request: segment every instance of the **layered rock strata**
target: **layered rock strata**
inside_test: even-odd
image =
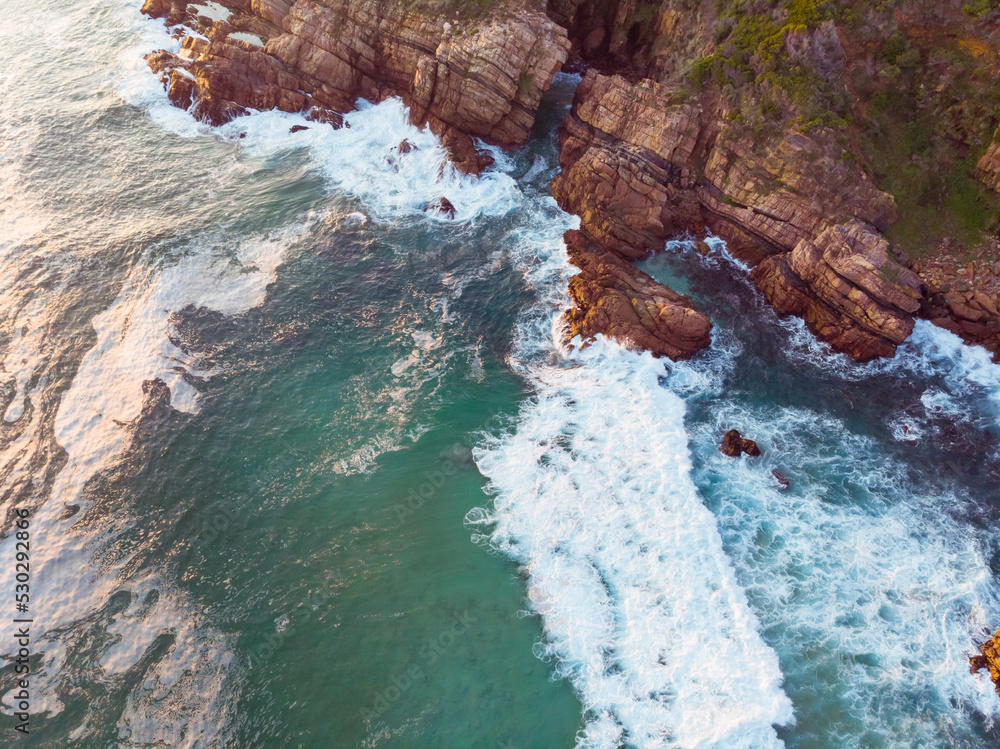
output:
[[[896,349],[912,332],[915,314],[920,310],[924,290],[920,279],[914,273],[890,258],[889,243],[857,220],[828,228],[813,239],[802,239],[791,252],[769,256],[753,269],[750,277],[780,313],[799,315],[819,338],[860,361],[893,355]]]
[[[584,233],[570,229],[564,236],[570,261],[582,271],[570,279],[569,290],[576,307],[566,312],[569,337],[580,336],[586,340],[600,333],[611,337],[627,348],[650,351],[655,355],[678,360],[687,359],[710,344],[711,323],[708,318],[696,310],[690,300],[661,284],[617,253],[600,248]]]
[[[978,161],[973,176],[982,182],[988,187],[996,192],[1000,192],[1000,132],[997,137],[989,146],[984,154]]]
[[[495,8],[491,16],[472,21],[451,20],[432,3],[386,3],[375,0],[232,0],[226,4],[234,11],[229,18],[215,21],[199,16],[186,0],[147,0],[144,12],[172,23],[185,23],[202,33],[184,38],[179,55],[162,51],[150,56],[150,65],[164,78],[171,100],[212,124],[220,124],[250,108],[305,112],[317,119],[338,124],[339,114],[351,110],[359,97],[376,102],[398,94],[409,106],[413,123],[432,127],[466,171],[479,172],[470,136],[504,147],[520,146],[528,137],[540,99],[567,57],[569,45],[565,30],[542,14],[531,10]]]
[[[869,183],[862,169],[851,161],[832,158],[822,142],[790,130],[774,149],[759,154],[751,139],[720,135],[719,113],[712,103],[674,92],[668,87],[646,80],[633,85],[620,76],[604,76],[592,71],[585,74],[561,133],[560,173],[552,184],[553,193],[564,208],[581,216],[583,228],[607,246],[635,257],[660,248],[667,237],[679,230],[709,227],[723,235],[728,233],[757,260],[768,254],[791,251],[801,240],[813,238],[830,226],[858,218],[881,231],[895,219],[895,200]]]
[[[944,298],[901,263],[881,234],[896,218],[894,197],[876,188],[856,161],[844,157],[820,128],[811,137],[792,129],[764,148],[724,127],[725,112],[709,96],[693,96],[645,79],[637,83],[591,71],[584,76],[560,135],[560,172],[551,188],[561,207],[581,217],[581,229],[605,248],[632,259],[662,248],[667,238],[685,231],[698,234],[708,230],[726,239],[731,252],[755,268],[750,277],[781,313],[802,316],[815,334],[835,348],[861,361],[892,355],[913,329],[914,317],[926,317],[974,342],[998,351],[1000,327],[993,329],[991,311]]]

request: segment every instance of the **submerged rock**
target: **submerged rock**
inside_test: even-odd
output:
[[[992,638],[981,645],[980,648],[982,654],[970,657],[970,667],[972,673],[976,673],[985,667],[989,672],[991,679],[997,687],[998,694],[1000,694],[1000,630]]]
[[[720,451],[724,454],[731,457],[739,457],[744,454],[756,457],[761,455],[762,453],[755,441],[741,437],[741,433],[735,429],[727,431],[723,438],[720,447]]]

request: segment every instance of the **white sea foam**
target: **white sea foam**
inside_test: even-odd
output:
[[[530,606],[542,616],[547,638],[539,654],[555,658],[555,672],[572,680],[588,713],[595,716],[579,746],[616,747],[623,742],[635,747],[781,747],[773,726],[792,723],[792,705],[782,691],[778,659],[759,637],[758,626],[723,551],[714,516],[702,504],[691,479],[683,401],[660,384],[667,368],[653,357],[626,352],[613,343],[601,340],[559,366],[538,366],[533,371],[537,394],[521,411],[516,432],[489,442],[475,456],[495,495],[493,513],[475,513],[469,520],[494,523],[490,541],[527,567]]]
[[[45,671],[33,681],[38,699],[32,705],[40,712],[62,710],[57,695],[65,689],[65,659],[72,648],[73,628],[68,625],[93,616],[119,588],[117,576],[125,562],[98,570],[92,566],[92,553],[109,529],[88,530],[79,521],[87,515],[84,486],[94,475],[117,464],[130,444],[129,424],[139,416],[143,402],[143,381],[159,377],[170,387],[173,408],[196,413],[198,396],[191,380],[212,375],[173,342],[174,313],[190,305],[234,316],[261,303],[290,244],[307,229],[310,220],[270,236],[246,239],[231,253],[228,239],[192,248],[187,255],[137,266],[126,280],[118,298],[92,321],[98,341],[82,360],[69,390],[63,394],[55,422],[55,438],[67,454],[67,462],[56,478],[49,500],[32,517],[32,605],[39,633],[35,647],[45,654]],[[121,639],[104,655],[104,665],[114,673],[133,667],[168,621],[175,642],[169,656],[153,666],[147,691],[127,704],[122,720],[129,720],[136,743],[142,734],[179,746],[210,746],[226,723],[220,704],[219,683],[230,659],[227,638],[202,626],[202,618],[192,613],[188,599],[152,573],[140,580],[130,579],[131,604],[112,618],[110,628]],[[157,603],[146,607],[137,592],[157,589]],[[0,570],[0,584],[14,585],[12,567]],[[13,553],[13,535],[0,542],[0,553]],[[80,513],[68,517],[66,506],[83,504]],[[46,331],[44,315],[33,322]],[[161,708],[147,715],[142,714],[153,704]],[[34,340],[31,330],[23,337]],[[191,708],[192,696],[199,704]]]
[[[189,10],[194,11],[196,15],[206,17],[215,22],[226,20],[231,17],[232,13],[229,9],[213,0],[205,0],[205,2],[200,4],[192,4],[188,5]]]
[[[919,320],[900,357],[901,368],[925,375],[943,375],[945,385],[952,395],[982,394],[991,406],[994,418],[1000,422],[1000,365],[994,363],[989,352],[982,347],[967,345],[956,335],[927,321]],[[923,400],[929,409],[935,408],[944,411],[953,411],[953,401],[940,390]]]
[[[786,673],[795,686],[795,699],[826,702],[829,724],[811,729],[824,731],[821,745],[843,747],[941,746],[960,741],[968,727],[969,710],[995,719],[1000,716],[1000,703],[987,677],[969,675],[967,657],[1000,617],[1000,598],[983,550],[987,536],[959,519],[963,500],[953,493],[914,485],[904,467],[891,461],[872,440],[852,433],[839,421],[807,410],[721,403],[713,409],[714,420],[697,427],[693,439],[705,463],[698,480],[711,490],[726,543],[752,603],[769,630],[769,639],[792,667]],[[717,451],[718,434],[734,426],[756,439],[764,452],[764,459],[734,461]],[[777,469],[790,479],[790,489],[776,487],[772,471]],[[837,742],[830,741],[826,732],[837,732]]]
[[[517,258],[543,302],[520,326],[512,364],[533,384],[536,395],[522,407],[513,432],[486,440],[474,455],[494,497],[493,508],[472,510],[466,520],[484,539],[521,563],[527,574],[529,606],[541,616],[546,637],[537,654],[552,661],[556,674],[572,681],[588,717],[578,747],[743,747],[756,749],[782,746],[773,726],[793,723],[791,704],[783,692],[777,658],[759,637],[758,626],[723,551],[714,517],[704,507],[691,480],[683,400],[660,384],[668,372],[662,360],[629,352],[604,338],[582,350],[563,344],[559,313],[566,303],[565,280],[576,271],[567,263],[560,233],[576,221],[541,200],[534,223],[541,233],[522,236]]]
[[[425,208],[443,196],[455,206],[455,221],[467,221],[478,216],[502,216],[514,208],[520,196],[515,182],[506,172],[514,166],[509,157],[498,148],[477,144],[492,154],[498,165],[477,178],[461,174],[447,160],[439,139],[427,128],[421,129],[410,124],[408,110],[397,97],[375,104],[359,99],[356,110],[345,115],[346,126],[337,130],[329,125],[307,120],[303,115],[277,111],[251,112],[215,129],[170,104],[163,85],[149,69],[144,56],[157,48],[177,52],[180,43],[169,35],[162,23],[141,17],[133,7],[129,17],[139,36],[138,43],[121,54],[118,92],[127,103],[144,109],[155,123],[182,137],[219,137],[236,143],[250,155],[265,158],[307,148],[312,166],[322,174],[332,189],[360,198],[370,212],[381,218],[424,215],[429,221],[445,222],[450,220]],[[400,153],[399,145],[406,139],[412,147],[408,153]],[[290,132],[297,125],[308,129]]]
[[[264,41],[258,36],[253,34],[242,32],[233,32],[228,35],[228,38],[245,42],[252,45],[260,47],[264,47]]]

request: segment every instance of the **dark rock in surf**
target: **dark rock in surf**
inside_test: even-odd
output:
[[[762,454],[760,448],[753,440],[745,439],[738,430],[732,429],[724,435],[721,443],[720,450],[726,455],[732,457],[739,457],[744,454],[756,457]]]
[[[429,213],[435,213],[449,219],[454,219],[456,212],[454,205],[445,197],[442,197],[437,200],[429,204],[425,210]]]
[[[478,165],[480,172],[495,165],[495,159],[491,154],[481,149],[478,153]]]
[[[779,471],[775,469],[776,470],[772,470],[772,474],[775,478],[779,485],[781,490],[789,489],[790,485],[790,481],[784,474]]]
[[[397,150],[399,154],[405,154],[409,153],[414,150],[418,150],[408,140],[404,140],[398,145]]]
[[[289,132],[292,134],[303,131],[310,129],[306,126],[302,125],[296,125],[291,127]]]

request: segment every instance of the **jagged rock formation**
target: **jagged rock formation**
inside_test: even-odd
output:
[[[1000,139],[996,139],[990,145],[985,153],[978,161],[974,176],[988,187],[996,192],[1000,192]]]
[[[973,674],[984,668],[988,670],[991,679],[997,687],[998,694],[1000,694],[1000,630],[995,635],[980,646],[980,650],[981,654],[970,658],[970,668]]]
[[[862,360],[892,354],[913,328],[913,314],[920,309],[920,279],[888,257],[888,245],[873,232],[887,227],[896,216],[893,198],[873,187],[855,162],[833,160],[823,142],[791,131],[768,152],[756,153],[750,141],[723,136],[712,103],[685,96],[648,80],[633,84],[618,76],[602,76],[590,70],[581,83],[561,137],[561,171],[551,187],[562,208],[581,216],[581,228],[604,246],[632,259],[661,248],[668,237],[681,230],[699,231],[706,226],[730,241],[731,249],[754,264],[772,255],[752,277],[781,312],[805,316],[812,329],[834,346]],[[901,286],[886,278],[903,279]]]
[[[688,359],[710,343],[711,324],[708,318],[696,310],[687,298],[671,290],[637,268],[619,254],[599,248],[583,232],[571,230],[564,234],[570,261],[582,271],[570,279],[569,288],[576,307],[566,312],[569,337],[580,336],[586,340],[600,333],[612,337],[627,348],[644,350],[676,360]]]
[[[560,159],[563,172],[554,179],[552,190],[562,207],[581,216],[583,229],[605,244],[627,255],[639,256],[659,247],[674,231],[709,226],[723,234],[735,230],[754,241],[763,254],[790,251],[802,240],[813,237],[829,227],[856,218],[884,230],[896,218],[893,197],[876,189],[853,161],[832,158],[824,140],[789,131],[774,147],[762,153],[756,150],[751,139],[720,135],[719,114],[711,105],[646,79],[634,85],[619,76],[603,76],[590,70],[580,83],[572,109],[562,128]]]
[[[758,457],[763,454],[755,441],[742,437],[742,435],[737,429],[732,429],[725,433],[720,445],[720,451],[724,454],[730,457],[739,457],[744,454],[754,457]]]
[[[900,0],[891,7],[847,0],[836,3],[789,0],[752,4],[728,0],[693,5],[683,0],[551,0],[548,13],[571,32],[573,64],[606,72],[587,71],[561,135],[561,173],[552,185],[560,205],[581,217],[581,228],[609,249],[634,258],[660,249],[671,235],[711,231],[726,240],[729,250],[752,266],[763,264],[753,277],[781,312],[802,315],[822,339],[860,359],[892,354],[920,315],[1000,355],[1000,317],[991,311],[992,289],[972,287],[961,300],[942,283],[915,282],[899,249],[927,255],[956,235],[981,245],[1000,224],[1000,203],[976,185],[975,180],[1000,193],[1000,138],[995,136],[1000,52],[1000,12],[980,6]],[[833,267],[821,259],[813,272],[803,269],[831,229],[856,225],[872,237],[857,257],[867,259],[884,231],[897,243],[887,255],[885,277],[905,282],[864,286],[853,280],[835,281]],[[968,156],[982,153],[974,170]]]
[[[574,64],[621,75],[586,72],[560,136],[562,171],[551,187],[561,206],[580,216],[583,235],[620,258],[599,260],[607,280],[578,281],[576,324],[583,332],[609,329],[596,310],[629,293],[616,286],[620,259],[643,257],[680,232],[712,232],[724,238],[731,252],[756,268],[752,278],[781,312],[802,315],[818,336],[859,359],[892,354],[920,315],[1000,354],[1000,317],[976,288],[960,299],[941,284],[922,283],[902,266],[909,264],[879,238],[898,219],[922,242],[924,205],[945,205],[949,185],[983,184],[1000,192],[1000,139],[990,145],[1000,93],[995,83],[1000,37],[994,12],[903,0],[890,8],[853,1],[776,0],[768,6],[727,0],[693,5],[685,0],[509,0],[472,6],[448,0],[225,0],[233,15],[220,21],[197,17],[186,0],[147,0],[144,12],[201,32],[185,39],[179,56],[160,51],[149,58],[176,103],[217,124],[249,108],[297,111],[337,126],[359,96],[374,101],[402,95],[416,124],[429,123],[459,169],[476,174],[490,163],[471,137],[510,147],[525,142],[542,94],[569,54]],[[886,184],[896,191],[920,181],[907,168],[931,173],[922,194],[894,199]],[[656,329],[618,322],[666,353]],[[894,158],[902,122],[911,124],[904,154]],[[967,210],[962,218],[989,226],[989,205],[978,214]],[[963,166],[972,153],[983,153],[975,170]],[[967,190],[955,203],[980,198]],[[952,216],[936,236],[957,226]]]
[[[185,108],[193,105],[196,115],[216,125],[226,121],[248,108],[310,113],[314,118],[338,124],[339,114],[351,110],[357,97],[378,101],[397,94],[406,100],[415,124],[429,123],[466,171],[479,173],[470,135],[509,148],[526,141],[541,97],[568,55],[569,43],[564,29],[539,12],[499,5],[490,16],[467,22],[450,17],[435,3],[387,3],[376,0],[228,0],[236,14],[225,20],[196,19],[185,0],[147,0],[143,12],[175,23],[185,21],[200,29],[206,38],[188,35],[178,56],[163,51],[151,56],[150,64],[162,75],[173,103]],[[232,35],[235,31],[253,34],[263,45]]]
[[[782,313],[800,315],[818,337],[861,361],[892,355],[896,347],[908,337],[914,326],[913,315],[919,311],[923,292],[921,281],[915,274],[890,258],[888,243],[858,221],[826,229],[814,239],[802,239],[792,252],[769,256],[752,271],[751,277],[772,304]]]

